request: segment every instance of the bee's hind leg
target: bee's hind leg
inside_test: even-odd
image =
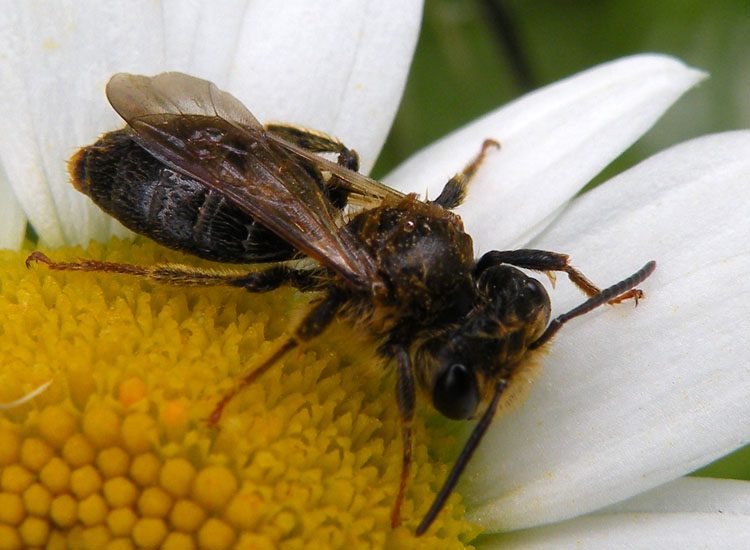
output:
[[[322,283],[319,270],[298,270],[282,265],[272,267],[262,270],[249,272],[236,270],[213,270],[177,264],[159,264],[148,266],[83,259],[73,262],[55,262],[39,251],[34,251],[26,258],[26,266],[30,268],[31,262],[41,262],[53,270],[103,272],[140,276],[157,283],[184,286],[230,286],[242,288],[250,292],[268,292],[286,284],[305,291],[318,289]]]
[[[469,184],[475,175],[485,158],[488,151],[493,148],[500,148],[500,143],[492,139],[486,139],[483,143],[480,151],[474,159],[468,164],[464,168],[461,172],[455,175],[446,183],[438,197],[433,201],[429,201],[448,210],[458,207],[464,200],[466,196]]]
[[[302,127],[291,125],[272,123],[265,126],[266,131],[312,153],[337,153],[337,164],[351,171],[358,172],[360,165],[359,155],[355,151],[347,147],[337,139],[324,133]],[[327,182],[322,180],[319,172],[313,168],[308,172],[312,178],[319,182],[321,189],[325,189],[328,198],[336,208],[342,209],[347,205],[350,192],[337,175],[331,175]]]
[[[265,125],[265,129],[269,132],[312,153],[336,153],[338,156],[338,164],[350,170],[355,171],[359,171],[359,155],[352,149],[347,148],[344,144],[337,139],[324,133],[298,126],[273,123]]]

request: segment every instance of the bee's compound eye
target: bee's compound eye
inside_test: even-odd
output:
[[[432,393],[434,407],[442,414],[451,419],[457,420],[466,419],[472,416],[479,402],[479,392],[475,375],[471,370],[461,363],[454,363],[443,368],[436,378]]]
[[[527,278],[524,282],[522,293],[526,296],[537,301],[541,301],[545,299],[547,295],[546,291],[539,281],[535,279],[531,278]]]

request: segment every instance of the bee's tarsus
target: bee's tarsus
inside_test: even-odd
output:
[[[652,274],[656,267],[656,261],[650,261],[639,270],[629,277],[601,291],[573,309],[555,318],[548,326],[544,333],[535,341],[529,345],[529,349],[537,349],[550,340],[560,329],[566,323],[572,319],[585,314],[606,303],[617,303],[627,298],[633,297],[636,301],[643,296],[643,292],[632,287],[641,283]]]

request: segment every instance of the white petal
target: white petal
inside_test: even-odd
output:
[[[608,507],[598,512],[602,514],[629,513],[714,513],[750,516],[750,482],[738,480],[691,477],[683,477],[622,502]]]
[[[20,206],[0,165],[0,204],[2,204],[0,220],[0,249],[16,249],[20,247],[24,239],[26,227],[26,218]]]
[[[418,34],[422,7],[421,2],[401,2],[397,0],[371,0],[344,3],[333,0],[312,3],[252,2],[246,12],[227,88],[245,103],[261,121],[279,121],[297,124],[326,132],[337,137],[360,153],[363,173],[371,168],[385,140],[400,100]]]
[[[596,514],[549,526],[489,537],[477,545],[478,550],[520,550],[524,549],[549,550],[621,549],[626,550],[651,549],[671,550],[711,549],[715,548],[744,550],[750,546],[750,483],[742,481],[684,478]]]
[[[270,3],[261,1],[224,0],[209,4],[187,4],[172,2],[165,4],[165,20],[178,20],[178,27],[166,26],[169,68],[180,70],[209,79],[241,99],[262,122],[277,121],[300,125],[330,133],[358,151],[362,159],[362,171],[369,171],[387,135],[400,100],[418,35],[422,8],[422,2],[403,3],[391,0],[385,3],[368,0],[343,4],[335,1]]]
[[[599,283],[614,283],[651,258],[658,260],[657,271],[642,286],[647,296],[636,309],[626,304],[613,308],[601,308],[565,326],[544,357],[545,371],[522,408],[495,422],[472,463],[470,479],[463,491],[475,503],[470,516],[489,528],[506,530],[566,519],[624,499],[682,475],[750,441],[750,342],[746,334],[750,308],[750,288],[745,277],[750,268],[750,217],[745,214],[750,195],[750,132],[735,132],[696,139],[662,153],[574,201],[564,215],[531,246],[569,253],[574,264]],[[566,281],[560,280],[551,295],[557,314],[583,301]]]
[[[43,242],[52,247],[66,243],[85,244],[93,233],[104,230],[111,222],[86,198],[71,189],[64,164],[77,147],[90,143],[100,132],[116,127],[119,123],[104,99],[103,87],[110,74],[118,70],[137,69],[148,72],[156,67],[151,60],[156,52],[160,62],[162,52],[160,13],[154,2],[74,2],[22,3],[7,5],[0,12],[0,33],[6,46],[0,60],[0,119],[0,160],[17,199]]]
[[[222,87],[226,87],[231,67],[235,63],[243,63],[252,53],[237,49],[244,20],[253,14],[248,15],[248,6],[252,6],[255,2],[244,0],[218,0],[210,3],[197,1],[169,0],[164,3],[165,39],[166,54],[165,59],[165,70],[177,70],[205,78]],[[272,60],[266,60],[266,65],[273,65]],[[289,2],[296,5],[300,2]]]
[[[199,48],[202,43],[197,40],[198,26],[211,17],[205,10],[214,7],[217,12],[224,12],[225,6],[237,3],[243,8],[233,12],[235,16],[227,21],[227,28],[217,37],[217,41],[230,40],[236,40],[237,33],[232,27],[237,24],[242,18],[236,15],[242,13],[246,1],[229,2],[224,0],[216,0],[210,3],[206,3],[199,0],[162,0],[165,70],[173,70],[180,71],[190,74],[195,74],[192,62],[195,49]],[[217,65],[221,65],[226,59],[225,52],[211,48],[217,53],[213,62]],[[210,74],[202,74],[202,78],[209,78]]]
[[[457,209],[474,241],[477,252],[493,249],[513,248],[527,241],[551,220],[554,213],[604,167],[643,134],[679,96],[705,76],[670,57],[655,55],[640,55],[604,64],[534,92],[486,116],[438,141],[407,161],[386,178],[386,183],[401,190],[436,197],[445,182],[479,152],[482,143],[487,137],[500,141],[502,149],[489,155],[472,184],[465,204]]]

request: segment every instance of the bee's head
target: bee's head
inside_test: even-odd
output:
[[[548,294],[539,282],[513,267],[503,265],[491,267],[483,271],[477,281],[477,302],[469,314],[460,322],[430,335],[419,343],[415,355],[415,370],[420,383],[429,391],[434,407],[443,415],[452,419],[466,419],[475,415],[480,403],[491,395],[496,381],[503,376],[509,376],[527,352],[529,345],[543,333],[549,320],[550,304]]]

